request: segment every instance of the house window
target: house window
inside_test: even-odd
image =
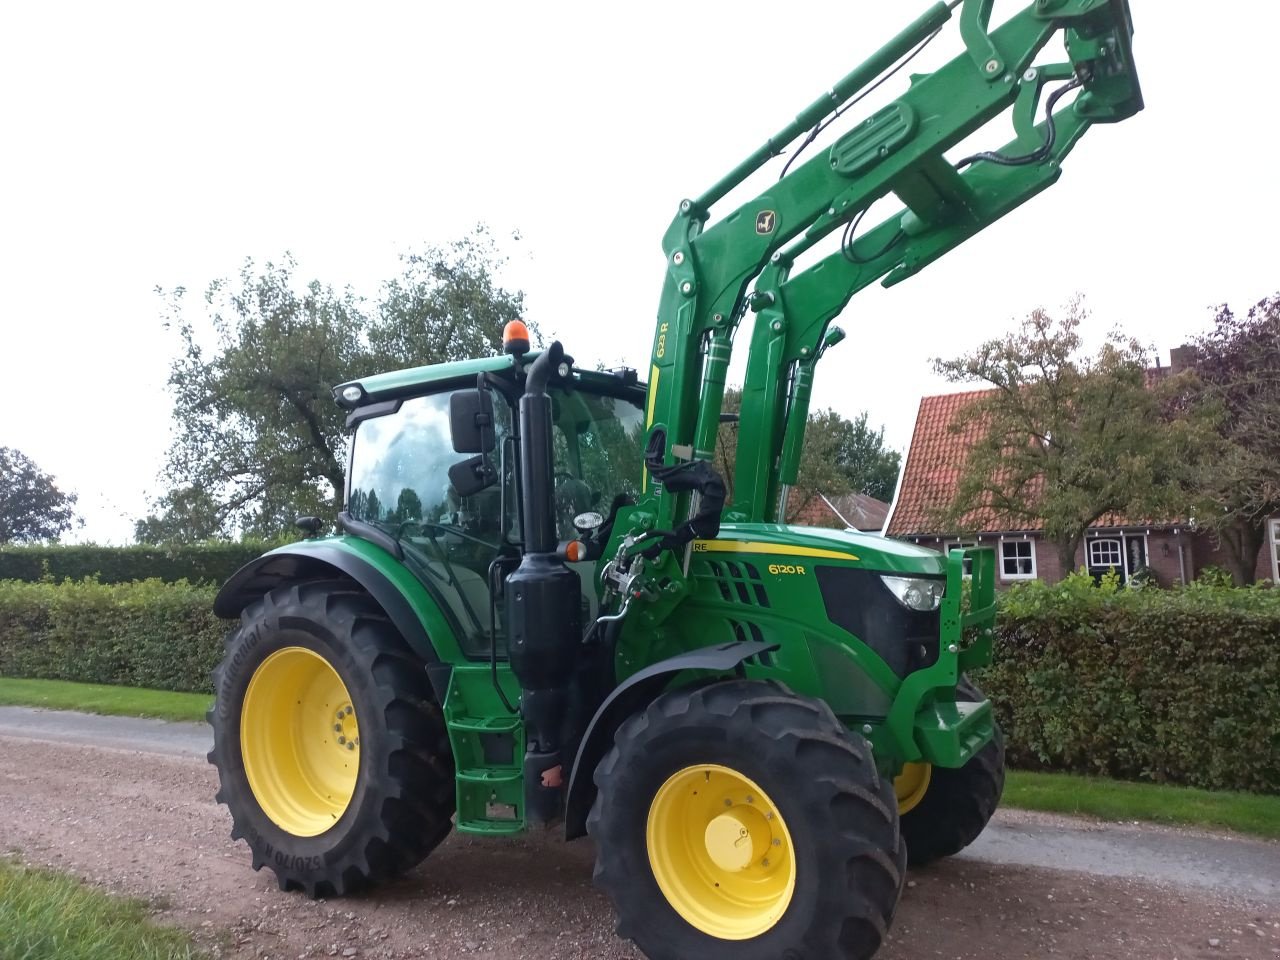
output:
[[[944,548],[944,554],[949,555],[952,550],[961,549],[969,549],[973,548],[977,545],[972,542],[956,542],[946,544]],[[972,558],[966,557],[963,562],[963,576],[969,579],[972,575]]]
[[[1097,539],[1090,542],[1089,547],[1089,568],[1112,568],[1119,572],[1124,572],[1121,544],[1119,539]]]
[[[1018,541],[1003,541],[1000,545],[1001,569],[1002,580],[1031,579],[1036,578],[1036,565],[1034,545],[1029,539]]]
[[[1272,561],[1272,574],[1273,582],[1280,584],[1280,520],[1271,520],[1269,524],[1271,545]]]

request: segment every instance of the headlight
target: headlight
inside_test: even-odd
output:
[[[902,605],[911,610],[923,612],[935,611],[939,608],[945,589],[945,580],[919,579],[890,576],[881,576],[884,583]]]

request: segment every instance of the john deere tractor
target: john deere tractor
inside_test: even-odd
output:
[[[954,0],[935,5],[702,195],[683,201],[662,243],[667,269],[647,371],[577,365],[558,342],[534,351],[521,324],[509,324],[503,355],[371,375],[333,388],[354,435],[339,535],[310,535],[239,570],[217,595],[216,613],[239,621],[216,673],[213,762],[238,836],[285,889],[332,898],[388,880],[418,864],[451,832],[500,837],[560,823],[568,840],[591,835],[597,850],[596,880],[616,905],[619,932],[655,960],[848,960],[872,956],[886,936],[908,866],[957,853],[982,831],[1002,795],[1003,747],[990,704],[965,675],[991,658],[995,556],[983,548],[939,553],[873,536],[783,523],[798,470],[816,362],[844,336],[831,322],[871,282],[900,283],[1058,180],[1064,158],[1092,125],[1120,121],[1142,109],[1127,0],[1038,0],[992,30],[992,0]],[[945,29],[957,11],[963,52],[819,149],[814,138]],[[750,316],[732,499],[712,465],[734,335]],[[712,217],[730,190],[789,149],[785,169],[757,197]],[[960,144],[1011,111],[1013,139],[961,158]],[[906,208],[864,229],[867,209],[890,193]]]

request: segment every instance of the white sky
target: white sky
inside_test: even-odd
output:
[[[157,285],[201,292],[211,279],[235,272],[247,255],[263,260],[293,250],[303,275],[371,294],[396,271],[396,252],[426,241],[444,243],[484,220],[501,236],[520,230],[506,281],[527,291],[528,314],[581,361],[646,365],[663,268],[660,238],[680,198],[701,192],[925,7],[914,0],[660,3],[527,3],[7,3],[0,17],[0,445],[16,446],[79,495],[86,525],[77,538],[126,543],[147,505],[168,440],[170,401],[163,384],[176,341],[162,327]],[[951,389],[931,376],[928,358],[961,352],[1039,304],[1055,306],[1082,290],[1093,308],[1092,339],[1117,323],[1164,352],[1207,324],[1213,303],[1247,304],[1280,289],[1275,53],[1280,4],[1240,1],[1132,0],[1147,112],[1116,127],[1095,128],[1079,145],[1057,186],[902,286],[860,294],[840,321],[851,336],[819,366],[815,402],[851,415],[866,407],[894,447],[906,449],[920,395]],[[960,50],[954,22],[915,67],[930,70]],[[981,140],[993,148],[1008,139],[1002,126]],[[1022,4],[998,0],[997,22]]]

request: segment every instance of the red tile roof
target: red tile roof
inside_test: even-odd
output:
[[[938,530],[932,519],[933,513],[947,504],[954,496],[969,449],[982,433],[984,421],[977,415],[964,416],[964,411],[978,399],[994,391],[980,390],[922,398],[908,455],[885,535],[899,537],[944,535],[955,531]],[[966,532],[979,533],[1035,532],[1044,528],[1039,519],[1001,517],[989,508],[979,507],[965,517]],[[1167,521],[1133,520],[1116,514],[1107,514],[1094,523],[1091,528],[1172,525]],[[1148,371],[1148,383],[1163,375],[1163,371]]]
[[[983,424],[975,417],[962,422],[958,416],[978,398],[991,391],[971,391],[922,398],[910,447],[886,533],[891,536],[941,533],[931,523],[932,513],[946,504],[954,494],[968,450],[981,433]],[[963,424],[959,430],[952,431],[952,424]]]

